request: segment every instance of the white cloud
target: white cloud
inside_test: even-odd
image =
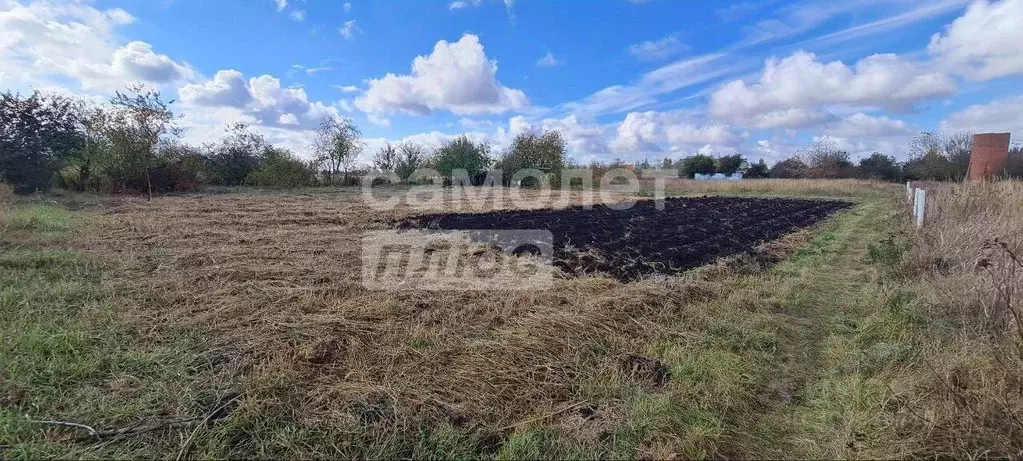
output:
[[[829,118],[821,107],[827,105],[842,105],[854,107],[881,107],[889,109],[904,110],[923,100],[952,94],[956,88],[955,82],[945,74],[927,70],[922,65],[904,60],[894,54],[879,54],[866,57],[850,67],[839,61],[827,63],[819,62],[814,54],[801,51],[780,60],[773,58],[767,60],[764,70],[757,83],[749,84],[739,80],[728,83],[712,93],[710,97],[709,112],[716,118],[763,128],[797,128],[811,126]]]
[[[679,40],[676,33],[674,33],[656,40],[650,40],[631,45],[628,49],[629,53],[638,59],[654,61],[667,59],[688,49],[688,46]]]
[[[357,35],[362,33],[362,29],[357,26],[355,18],[344,22],[341,28],[338,29],[340,35],[346,39],[350,39]]]
[[[552,52],[548,52],[547,54],[536,61],[536,67],[553,67],[562,63],[556,59]]]
[[[346,14],[349,13],[350,13],[351,9],[352,6],[350,2],[344,2],[343,5],[343,9]]]
[[[962,110],[948,115],[940,123],[941,130],[945,132],[970,131],[975,133],[994,132],[1011,132],[1014,143],[1023,140],[1023,102],[1023,94],[991,101],[990,103],[973,105]]]
[[[247,83],[242,73],[236,70],[220,70],[215,74],[213,79],[206,82],[186,85],[178,90],[179,98],[184,102],[202,106],[225,106],[239,108],[245,108],[252,100]]]
[[[288,0],[273,0],[276,5],[277,11],[280,12],[284,10],[287,6],[288,4]]]
[[[561,119],[544,119],[541,124],[544,130],[560,132],[567,145],[569,152],[575,154],[592,154],[605,153],[611,151],[605,136],[605,128],[597,124],[584,124],[574,115],[570,115]]]
[[[85,2],[60,3],[36,2],[25,4],[8,0],[0,4],[0,78],[9,86],[21,85],[34,87],[66,83],[69,79],[86,91],[112,91],[138,81],[159,86],[196,77],[196,73],[186,63],[180,63],[165,55],[156,53],[148,42],[134,41],[122,45],[116,28],[134,22],[134,17],[122,9],[100,10]]]
[[[744,138],[744,134],[736,133],[730,126],[714,123],[702,123],[689,112],[678,110],[661,112],[651,111],[629,113],[617,129],[617,135],[612,144],[615,149],[630,152],[647,153],[663,151],[662,145],[668,144],[670,151],[689,153],[696,151],[707,153],[721,153],[735,151]]]
[[[461,127],[468,128],[476,128],[486,126],[490,126],[494,123],[489,120],[476,120],[464,117],[459,119],[459,123]]]
[[[458,0],[449,4],[449,10],[455,10],[462,9],[470,6],[475,7],[479,6],[482,2],[482,0]]]
[[[452,43],[442,40],[438,42],[429,56],[418,56],[413,60],[411,74],[407,75],[386,74],[383,78],[371,80],[365,93],[354,101],[359,110],[369,113],[388,113],[401,112],[424,115],[440,110],[446,110],[456,114],[498,113],[525,108],[529,103],[523,91],[502,86],[496,79],[497,63],[487,58],[477,36],[466,33],[459,41]]]
[[[342,91],[343,92],[348,93],[360,91],[358,87],[353,85],[333,85],[331,86]]]
[[[952,22],[947,28],[944,34],[933,34],[927,50],[940,63],[951,71],[963,74],[973,79],[984,80],[1023,73],[1023,30],[1020,26],[1020,22],[1023,17],[1023,0],[1003,0],[994,3],[983,0],[972,3],[965,14]]]
[[[886,116],[870,116],[863,113],[856,113],[835,122],[824,127],[823,133],[834,137],[851,138],[869,138],[900,137],[913,136],[916,131],[903,121],[892,119]]]
[[[306,16],[306,14],[304,10],[295,10],[290,13],[290,17],[294,20],[300,22],[304,20]]]
[[[320,118],[326,115],[339,116],[337,108],[318,102],[310,101],[305,91],[301,88],[283,88],[280,80],[270,75],[263,75],[246,80],[240,72],[235,70],[222,70],[217,72],[212,80],[202,83],[185,85],[178,91],[181,101],[192,108],[209,107],[228,107],[242,110],[260,124],[271,126],[279,125],[307,127],[314,127]]]

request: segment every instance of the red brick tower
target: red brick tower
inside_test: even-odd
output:
[[[970,162],[967,176],[967,180],[983,180],[995,175],[1003,174],[1006,166],[1010,141],[1010,133],[985,133],[974,135]]]

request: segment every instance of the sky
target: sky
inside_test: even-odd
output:
[[[173,103],[185,142],[203,143],[217,140],[229,124],[241,122],[302,157],[309,157],[316,124],[324,116],[348,116],[362,131],[366,146],[360,160],[367,163],[385,142],[415,141],[434,148],[460,134],[491,144],[496,153],[507,147],[515,135],[529,130],[560,130],[573,157],[580,162],[679,158],[697,153],[720,155],[736,152],[773,164],[815,141],[826,138],[858,159],[877,151],[905,159],[911,139],[921,131],[1013,132],[1014,144],[1023,134],[1023,0],[855,0],[823,1],[744,0],[715,2],[691,0],[459,0],[451,1],[281,0],[0,0],[0,91],[57,91],[101,101],[136,81],[158,89]]]

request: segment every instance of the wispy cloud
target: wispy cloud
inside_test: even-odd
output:
[[[290,16],[293,20],[301,22],[302,21],[306,18],[306,15],[305,11],[301,10],[295,10],[290,13]]]
[[[652,61],[667,59],[688,49],[687,45],[678,40],[677,32],[659,39],[646,41],[632,45],[628,48],[628,52],[635,57],[639,59]]]
[[[355,18],[351,20],[345,21],[343,25],[339,30],[340,35],[346,39],[351,39],[356,35],[362,33],[362,29],[357,26]]]
[[[556,59],[552,52],[548,52],[547,54],[536,61],[536,67],[553,67],[562,63]]]

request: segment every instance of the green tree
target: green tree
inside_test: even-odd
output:
[[[490,147],[485,143],[475,143],[466,136],[462,135],[447,143],[438,150],[434,158],[435,167],[440,175],[449,180],[453,180],[453,171],[458,170],[463,170],[468,173],[470,180],[473,184],[480,184],[493,162],[490,156]]]
[[[674,165],[673,166],[673,161],[670,157],[666,157],[662,160],[662,165],[660,166],[664,169],[672,169]]]
[[[713,174],[717,171],[717,166],[714,158],[707,155],[698,154],[684,158],[680,161],[681,165],[680,173],[682,177],[689,178],[694,178],[696,174]]]
[[[256,186],[274,189],[288,189],[310,185],[314,182],[315,172],[311,164],[302,161],[297,158],[288,150],[272,146],[268,146],[261,152],[259,168],[249,173],[246,179],[246,183]]]
[[[902,177],[902,169],[894,157],[885,155],[875,151],[871,156],[860,160],[859,165],[859,170],[860,176],[868,179],[872,179],[888,181],[899,181]]]
[[[23,194],[50,189],[55,174],[64,160],[73,152],[80,149],[84,141],[78,128],[79,119],[73,100],[59,96],[48,96],[35,92],[26,98],[7,92],[0,94],[0,178],[10,184],[16,193]]]
[[[733,154],[720,157],[716,160],[716,172],[727,175],[731,175],[735,173],[746,163],[746,159],[740,154]]]
[[[173,122],[176,116],[168,107],[174,101],[164,102],[159,91],[150,89],[142,84],[137,84],[130,87],[125,92],[117,91],[110,103],[122,112],[122,117],[119,121],[125,133],[132,138],[132,151],[122,152],[130,157],[133,163],[141,167],[144,173],[148,198],[152,200],[152,191],[151,168],[154,162],[157,147],[162,137],[169,134],[177,134]]]
[[[770,176],[770,170],[768,166],[762,157],[756,164],[751,165],[744,176],[744,177],[749,178],[766,178]]]
[[[82,141],[70,154],[66,160],[67,165],[66,170],[71,177],[67,185],[81,191],[89,189],[93,180],[107,174],[107,169],[111,160],[112,149],[109,134],[114,117],[106,107],[80,102],[78,106],[80,129]]]
[[[500,167],[503,172],[505,184],[509,184],[516,172],[525,169],[535,169],[543,172],[553,186],[560,186],[561,174],[565,167],[567,154],[566,144],[559,131],[546,131],[540,132],[530,131],[516,136],[510,147],[501,160]]]
[[[314,143],[317,160],[327,167],[327,181],[333,184],[333,175],[339,172],[343,174],[343,184],[348,184],[349,174],[363,148],[363,141],[361,132],[348,118],[340,117],[326,116],[321,119]]]
[[[210,182],[217,185],[232,186],[244,185],[250,174],[258,169],[265,150],[270,147],[269,142],[261,135],[251,132],[246,124],[238,123],[228,127],[226,136],[221,139],[218,143],[209,147],[209,155],[207,161],[207,170]]]
[[[795,178],[803,178],[807,177],[809,168],[802,160],[797,157],[793,157],[777,163],[770,169],[770,176],[774,178],[786,178],[790,179]]]

